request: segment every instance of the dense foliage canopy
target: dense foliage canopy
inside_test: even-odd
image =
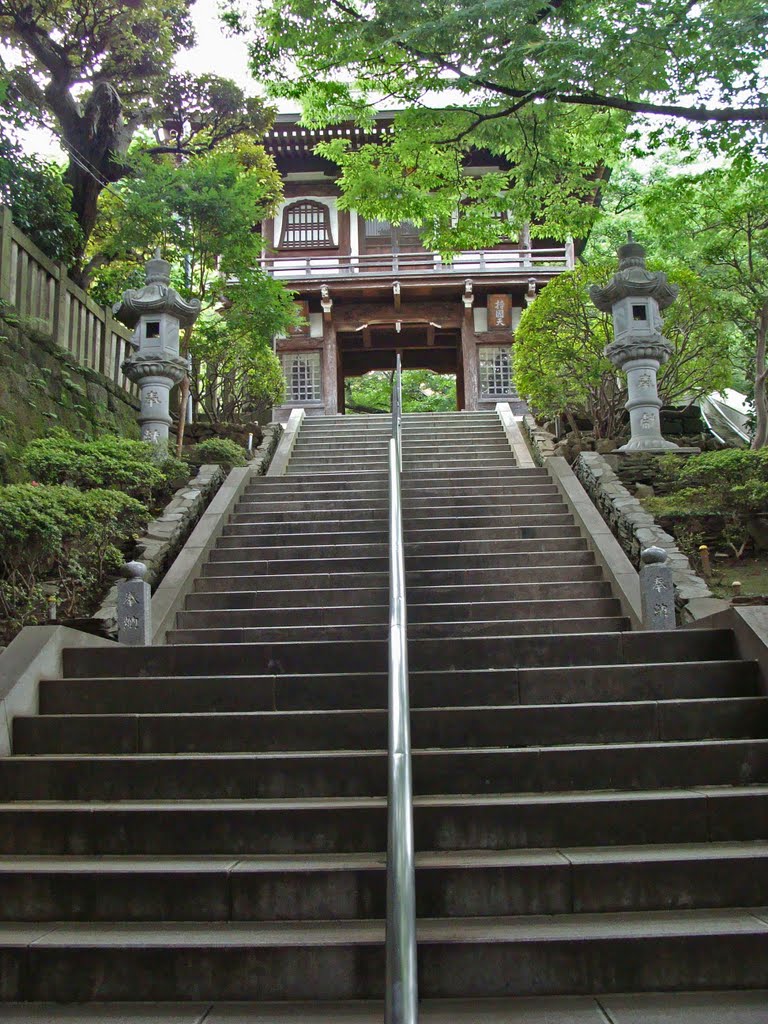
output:
[[[502,207],[512,209],[516,221],[532,220],[534,233],[555,237],[584,234],[596,211],[588,202],[606,165],[612,165],[629,129],[640,151],[671,139],[685,145],[693,137],[714,150],[745,151],[764,146],[768,112],[763,41],[768,25],[768,11],[761,0],[653,0],[489,0],[438,0],[415,5],[396,0],[259,0],[255,3],[230,0],[226,19],[250,38],[254,73],[277,93],[301,101],[307,126],[354,120],[364,126],[372,119],[373,104],[398,107],[393,130],[380,144],[354,149],[348,140],[337,138],[320,149],[342,165],[347,200],[366,216],[413,220],[425,227],[429,243],[446,250],[494,242],[502,228],[496,216]],[[470,180],[461,172],[462,155],[472,146],[502,158],[513,170]]]

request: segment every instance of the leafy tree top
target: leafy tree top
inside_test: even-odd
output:
[[[0,0],[0,39],[21,51],[23,63],[13,76],[19,88],[44,109],[49,108],[64,128],[83,114],[90,102],[94,90],[111,90],[119,95],[119,103],[135,116],[170,72],[173,56],[178,48],[190,45],[193,39],[189,11],[193,0],[160,0],[153,4],[132,0],[117,4],[112,0]]]
[[[411,219],[426,226],[429,242],[444,250],[498,241],[498,195],[504,191],[517,219],[531,219],[543,235],[585,234],[595,215],[590,203],[605,164],[612,165],[634,117],[659,114],[637,145],[656,147],[664,137],[687,143],[692,136],[714,148],[753,148],[768,116],[764,54],[760,42],[768,28],[768,12],[761,0],[668,0],[638,3],[634,0],[433,0],[415,5],[396,0],[259,0],[254,4],[228,0],[226,21],[250,37],[253,74],[269,81],[274,92],[302,102],[304,125],[315,126],[352,119],[362,124],[370,122],[376,99],[405,109],[395,117],[394,132],[381,147],[351,153],[348,142],[338,139],[321,147],[321,152],[342,164],[344,189],[364,215]],[[495,199],[477,194],[461,172],[461,156],[471,146],[487,150],[511,164],[515,173],[495,178]],[[446,208],[460,206],[459,224],[453,231]]]

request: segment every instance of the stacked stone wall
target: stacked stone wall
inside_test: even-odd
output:
[[[635,567],[639,569],[641,551],[652,546],[662,547],[667,551],[675,589],[676,604],[682,619],[687,618],[686,609],[691,602],[714,597],[705,582],[694,572],[687,557],[679,548],[674,538],[657,523],[654,518],[630,492],[604,456],[598,453],[582,452],[574,465],[574,472],[579,480]],[[658,457],[644,454],[636,458],[653,459]]]

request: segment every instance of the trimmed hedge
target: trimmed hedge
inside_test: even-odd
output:
[[[121,548],[140,533],[148,518],[148,508],[133,497],[115,490],[95,490],[81,491],[69,486],[33,484],[0,485],[0,635],[9,640],[22,625],[46,622],[46,596],[41,584],[53,583],[58,587],[59,617],[81,615],[100,594],[108,578],[124,561]]]
[[[188,479],[189,473],[184,463],[169,457],[162,461],[158,460],[157,448],[151,444],[108,435],[94,440],[80,440],[60,430],[30,443],[22,452],[21,461],[25,469],[37,483],[52,485],[63,485],[86,490],[103,488],[121,492],[153,506],[167,496],[172,489]]]

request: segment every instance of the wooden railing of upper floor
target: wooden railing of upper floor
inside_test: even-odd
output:
[[[449,263],[433,252],[390,252],[356,255],[350,254],[302,255],[300,250],[280,252],[266,256],[261,261],[261,267],[280,279],[291,280],[307,277],[364,277],[458,275],[511,275],[524,277],[538,270],[562,271],[574,268],[575,260],[573,242],[560,247],[548,248],[490,249],[458,252]]]
[[[13,223],[10,210],[0,205],[0,300],[28,324],[35,334],[49,338],[59,347],[70,354],[78,364],[96,371],[111,380],[118,387],[133,397],[138,396],[138,388],[122,373],[122,363],[132,350],[129,343],[133,333],[113,318],[110,310],[101,307],[68,277],[65,265],[51,260],[22,232]]]

